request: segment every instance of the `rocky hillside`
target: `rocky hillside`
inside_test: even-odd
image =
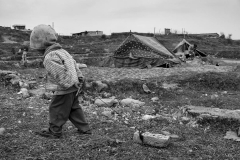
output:
[[[58,41],[66,50],[73,54],[83,54],[83,55],[87,54],[92,57],[97,56],[102,56],[106,53],[113,53],[114,51],[128,35],[125,32],[124,34],[113,34],[112,36],[92,37],[78,37],[64,36],[60,36]],[[193,36],[186,36],[185,39],[191,43],[198,45],[198,49],[212,55],[216,55],[219,57],[232,58],[236,58],[240,59],[240,41],[226,39],[224,38],[213,38]],[[13,29],[9,27],[0,27],[0,55],[4,56],[8,56],[12,54],[12,47],[17,51],[20,47],[24,45],[25,41],[29,41],[31,31],[21,31]],[[183,35],[176,35],[157,35],[156,37],[168,50],[172,51],[179,42],[183,39]],[[30,52],[34,52],[30,50]]]

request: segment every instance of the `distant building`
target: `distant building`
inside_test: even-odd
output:
[[[17,24],[18,25],[13,25],[13,28],[19,30],[26,30],[26,26],[25,25],[21,25]]]
[[[75,37],[82,36],[102,36],[103,35],[103,31],[84,31],[86,32],[74,33],[71,35]]]
[[[165,35],[167,35],[171,34],[171,33],[170,29],[166,28],[165,29]]]
[[[219,38],[219,34],[217,33],[202,33],[200,34],[191,34],[189,35],[193,35],[201,37],[215,38]]]

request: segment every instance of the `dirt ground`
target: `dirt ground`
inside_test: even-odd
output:
[[[239,109],[240,104],[239,97],[240,92],[237,87],[240,83],[237,78],[238,73],[233,72],[234,66],[217,66],[205,65],[203,66],[185,66],[173,68],[129,69],[105,68],[91,67],[81,70],[87,79],[101,80],[109,85],[109,89],[105,91],[110,93],[119,100],[130,97],[145,102],[145,106],[136,110],[132,108],[119,105],[112,107],[97,107],[93,103],[96,98],[101,97],[102,93],[92,90],[85,91],[85,95],[83,98],[79,97],[84,111],[92,129],[93,134],[89,136],[78,135],[75,128],[72,123],[68,121],[65,125],[63,132],[64,136],[60,139],[50,139],[37,136],[34,132],[48,126],[48,106],[51,101],[35,96],[25,99],[23,99],[19,93],[19,89],[11,86],[6,86],[1,81],[0,94],[0,126],[6,129],[5,135],[0,135],[0,159],[7,160],[22,159],[27,160],[78,159],[137,159],[163,159],[170,160],[197,159],[239,159],[240,154],[239,151],[240,147],[239,142],[224,139],[225,131],[237,129],[239,123],[231,122],[209,122],[195,125],[196,119],[182,112],[182,107],[186,105],[190,105],[225,108],[232,109]],[[179,138],[171,139],[170,145],[165,148],[157,148],[136,143],[132,140],[133,134],[136,130],[140,130],[155,133],[160,133],[166,131],[179,136]],[[23,79],[35,79],[38,83],[38,87],[43,86],[43,81],[40,77],[45,75],[44,69],[25,68],[27,69],[12,69],[18,71]],[[147,114],[152,115],[160,114],[170,117],[170,119],[160,119],[142,120],[142,116]],[[147,84],[152,92],[148,94],[143,91],[141,87],[143,83]],[[112,109],[112,115],[107,116],[102,113],[107,109]],[[191,123],[185,123],[181,117],[188,117]],[[235,86],[224,88],[224,84],[228,84],[233,82]],[[169,84],[177,84],[176,88],[169,88],[164,86],[172,86]],[[151,101],[152,97],[158,97],[159,101]],[[202,88],[197,88],[198,84],[202,84]],[[221,77],[223,81],[216,81]]]

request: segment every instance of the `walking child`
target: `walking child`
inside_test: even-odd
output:
[[[40,52],[44,55],[44,59],[43,64],[47,72],[47,80],[46,89],[54,92],[54,94],[49,107],[49,127],[37,132],[36,133],[42,136],[47,137],[54,137],[58,138],[62,136],[62,128],[68,119],[75,125],[78,130],[78,133],[83,134],[92,134],[88,123],[86,122],[83,111],[79,104],[78,98],[78,94],[81,89],[83,81],[83,76],[76,64],[76,62],[70,54],[65,50],[56,42],[58,37],[55,31],[51,26],[47,25],[37,25],[33,30],[30,36],[30,47]]]

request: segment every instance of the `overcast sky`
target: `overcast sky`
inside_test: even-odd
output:
[[[223,32],[225,35],[232,34],[232,39],[240,39],[240,0],[0,0],[0,26],[11,26],[15,24],[25,24],[28,29],[33,29],[33,27],[39,24],[45,24],[52,25],[54,21],[54,27],[57,32],[61,34],[67,34],[85,31],[93,31],[98,30],[102,31],[106,34],[110,34],[113,32],[127,32],[131,30],[135,32],[145,32],[154,33],[154,26],[156,32],[163,32],[164,28],[169,28],[181,32],[183,27],[188,33],[219,33]]]

